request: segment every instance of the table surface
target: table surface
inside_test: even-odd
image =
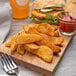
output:
[[[55,76],[76,76],[76,59],[75,61],[76,57],[76,34],[70,43],[67,49],[66,50],[66,51],[57,69],[54,75]],[[11,24],[11,28],[9,33],[6,39],[6,40],[13,36],[14,35],[22,29],[23,24],[30,24],[31,22],[31,21],[28,17],[27,19],[21,20],[17,20],[13,19]],[[19,71],[21,75],[22,76],[45,76],[41,74],[33,71],[27,68],[25,68],[21,66],[19,66]],[[1,61],[0,64],[0,76],[3,74],[5,74],[4,70],[3,72]],[[7,2],[9,1],[7,0],[0,0],[0,5],[2,5]],[[30,3],[32,3],[33,0],[30,0]],[[30,5],[31,8],[31,4]],[[31,12],[31,9],[30,10]]]

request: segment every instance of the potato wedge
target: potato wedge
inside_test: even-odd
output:
[[[21,54],[22,56],[25,52],[24,45],[18,45],[17,49],[17,53]]]
[[[41,25],[39,24],[33,24],[29,26],[32,27],[36,29],[39,29],[37,28]],[[58,25],[50,25],[51,27],[54,31],[58,29]],[[49,23],[45,24],[47,23],[42,23],[47,25]]]
[[[26,25],[26,26],[24,26],[24,28],[23,28],[25,30],[25,32],[27,31],[27,27],[28,27],[28,33],[30,32],[30,33],[33,33],[34,32],[35,34],[38,34],[38,32],[40,33],[46,34],[51,36],[54,36],[55,35],[55,32],[54,29],[52,28],[52,26],[47,23],[42,23],[42,24],[35,24],[31,26],[30,27]],[[37,31],[39,31],[37,32]]]
[[[24,31],[27,33],[29,29],[29,26],[25,24],[23,26]]]
[[[55,32],[51,25],[47,23],[43,23],[38,25],[40,26],[36,29],[41,33],[46,34],[52,36],[54,36]]]
[[[39,25],[40,24],[36,24],[29,26],[32,27],[36,29],[38,29]]]
[[[41,23],[37,29],[40,33],[46,34],[49,33],[49,26],[48,28],[47,24],[42,23],[42,25]]]
[[[15,41],[13,41],[13,43],[11,45],[11,52],[17,51],[16,50],[18,45],[17,45]]]
[[[64,41],[64,37],[52,37],[48,35],[44,34],[41,35],[52,43],[56,45],[61,45]]]
[[[30,27],[28,31],[28,33],[35,34],[36,34],[40,35],[43,39],[37,42],[35,42],[39,45],[45,45],[49,47],[53,50],[54,53],[59,53],[60,51],[60,47],[59,47],[52,43],[48,40],[45,38],[46,37],[41,34],[43,33],[40,33],[35,29],[32,27]]]
[[[23,34],[25,34],[25,31],[23,30],[21,31],[12,37],[7,41],[6,40],[5,46],[7,47],[11,47],[11,44],[15,41],[17,36]]]
[[[59,32],[60,31],[56,30],[54,35],[55,37],[59,37]]]
[[[14,52],[16,50],[17,46],[16,42],[15,41],[17,36],[21,34],[19,33],[18,32],[15,36],[10,39],[10,41],[8,41],[8,43],[6,43],[7,46],[8,44],[9,43],[9,45],[11,48],[11,52]]]
[[[17,44],[25,44],[34,42],[39,41],[43,38],[39,35],[35,34],[23,34],[25,35],[21,35],[17,36],[16,41]]]
[[[27,28],[23,28],[25,32],[27,31],[27,33],[31,34],[35,34],[40,35],[40,34],[35,28],[27,26],[28,27],[29,27],[28,31],[25,29]]]
[[[45,45],[52,49],[55,54],[56,52],[56,54],[60,52],[61,50],[59,46],[57,46],[49,41],[50,40],[44,39],[40,40],[42,41],[35,42],[39,45]]]
[[[5,46],[8,47],[10,47],[12,43],[11,37],[10,39],[5,42]]]
[[[51,25],[53,30],[54,30],[54,31],[58,29],[58,25]]]
[[[5,44],[6,47],[11,47],[12,44],[15,40],[17,35],[15,35],[15,36],[9,39]]]
[[[39,49],[39,46],[33,43],[31,44],[24,44],[24,47],[26,51],[33,52],[35,50]]]
[[[53,52],[49,47],[45,46],[40,46],[39,49],[35,50],[33,53],[41,58],[45,61],[48,62],[52,62],[53,56]]]
[[[40,34],[37,30],[32,27],[30,27],[28,31],[28,33],[33,34],[35,34],[40,35]]]
[[[59,34],[59,33],[58,29],[57,31],[58,27],[57,25],[50,25],[47,23],[44,23],[40,24],[34,24],[31,26],[29,26],[34,28],[41,33],[46,34],[52,36],[57,36],[58,38]]]
[[[50,42],[56,45],[60,45],[64,42],[64,38],[62,37],[50,37],[49,40]]]
[[[27,33],[23,30],[19,32],[21,36],[22,35]]]

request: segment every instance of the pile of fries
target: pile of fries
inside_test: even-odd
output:
[[[36,55],[43,59],[43,60],[47,62],[51,62],[53,59],[54,52],[56,54],[57,54],[61,51],[60,46],[64,41],[64,38],[62,37],[60,37],[58,30],[58,26],[56,25],[51,25],[47,23],[44,23],[40,24],[34,24],[30,26],[24,24],[23,26],[23,30],[18,33],[13,37],[8,40],[5,44],[6,47],[10,47],[11,48],[11,52],[15,52],[15,51],[20,54],[22,55],[25,54],[26,51]]]

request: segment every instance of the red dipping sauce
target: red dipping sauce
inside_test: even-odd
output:
[[[69,14],[70,13],[63,12],[58,15],[59,22],[59,26],[61,27],[59,27],[61,31],[67,33],[71,33],[76,31],[76,17]]]

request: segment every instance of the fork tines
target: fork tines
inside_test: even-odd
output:
[[[7,72],[11,70],[17,69],[18,68],[11,58],[8,54],[2,54],[0,57],[1,61],[3,65],[4,70]]]

